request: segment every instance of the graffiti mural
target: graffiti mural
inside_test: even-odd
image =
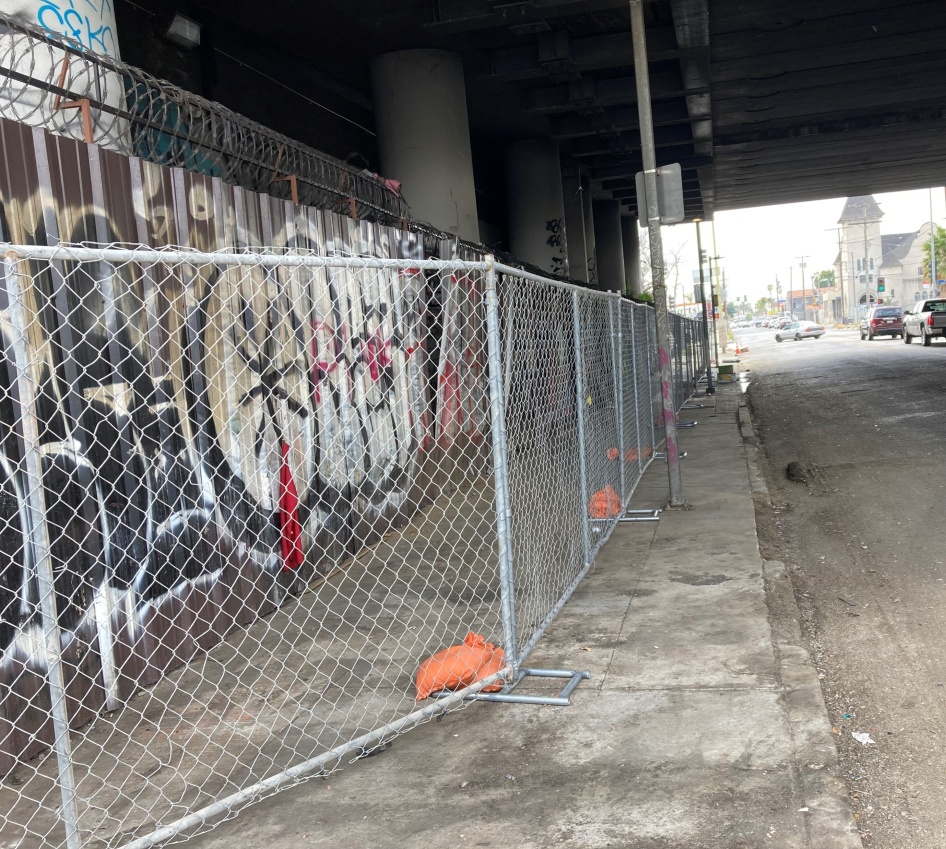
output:
[[[21,260],[15,268],[26,312],[29,369],[17,367],[5,277],[0,280],[0,420],[0,698],[0,773],[50,741],[41,618],[27,505],[20,398],[27,382],[35,394],[43,464],[42,480],[72,722],[79,726],[104,707],[111,709],[237,628],[267,614],[425,505],[440,461],[446,452],[484,452],[488,425],[482,293],[473,279],[418,271],[170,262],[152,265]],[[18,244],[129,243],[239,252],[262,246],[269,250],[421,260],[426,253],[419,235],[350,219],[228,186],[218,179],[144,162],[0,120],[0,145],[23,166],[0,174],[0,240]]]

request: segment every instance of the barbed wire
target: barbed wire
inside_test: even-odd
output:
[[[377,175],[361,170],[272,130],[229,109],[109,57],[90,52],[68,38],[35,27],[7,14],[0,13],[0,116],[90,142],[150,161],[220,178],[229,183],[317,207],[385,223],[407,223],[412,215],[406,201]]]

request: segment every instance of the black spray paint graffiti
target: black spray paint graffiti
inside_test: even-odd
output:
[[[337,560],[404,513],[422,456],[436,442],[447,450],[460,435],[476,440],[485,428],[485,389],[478,293],[470,278],[447,278],[436,285],[444,329],[438,344],[437,409],[431,410],[425,354],[425,307],[432,290],[424,274],[336,270],[156,267],[34,262],[29,265],[33,347],[31,379],[37,387],[47,506],[61,628],[95,647],[102,659],[107,697],[124,694],[141,680],[140,667],[167,668],[187,656],[188,648],[173,649],[171,611],[194,587],[222,581],[228,569],[269,576],[268,603],[225,618],[214,641],[234,622],[253,618],[320,565]],[[25,517],[21,435],[11,426],[0,441],[0,499],[6,508],[0,530],[0,651],[24,651],[40,615]],[[305,569],[288,571],[280,546],[279,479],[288,468],[298,495],[297,517],[309,555]],[[4,320],[3,421],[15,424],[17,376],[10,350],[12,331]]]
[[[546,244],[552,249],[551,264],[551,271],[556,274],[567,275],[568,271],[566,237],[564,219],[559,218],[546,221],[546,232],[550,233],[546,240]]]

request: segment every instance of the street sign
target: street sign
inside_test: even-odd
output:
[[[661,224],[673,224],[681,221],[685,218],[681,167],[679,163],[673,163],[668,165],[657,168],[657,198]],[[643,225],[648,221],[647,209],[645,199],[646,195],[644,187],[644,171],[636,173],[635,180],[639,218]]]

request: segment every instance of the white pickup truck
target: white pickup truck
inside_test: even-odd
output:
[[[903,317],[903,336],[905,344],[911,344],[913,337],[920,337],[924,346],[930,346],[933,336],[946,336],[946,298],[933,298],[919,301],[913,305],[911,309],[905,311]]]

